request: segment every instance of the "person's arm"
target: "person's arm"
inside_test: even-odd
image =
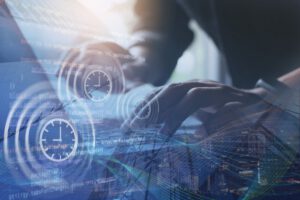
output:
[[[151,83],[155,85],[159,85],[163,84],[167,81],[176,65],[178,59],[191,42],[193,38],[193,32],[188,28],[189,18],[177,2],[173,0],[138,0],[135,6],[135,10],[138,20],[132,31],[133,35],[137,39],[129,47],[129,52],[136,57],[145,59],[138,60],[134,63],[129,63],[125,71],[129,77],[138,81]]]
[[[121,65],[121,69],[125,77],[125,90],[127,91],[141,84],[148,83],[155,85],[162,85],[167,81],[176,65],[178,59],[191,42],[193,38],[193,32],[188,28],[189,18],[175,0],[137,0],[135,11],[138,21],[132,31],[132,38],[136,38],[129,46],[125,47],[111,42],[89,41],[77,48],[71,49],[64,58],[64,63],[82,63],[86,66],[93,65],[95,66],[103,64],[103,56],[99,56],[98,52],[108,52],[114,54],[118,54],[131,57],[130,61],[126,61],[119,60]],[[71,65],[72,67],[66,66],[62,66],[58,73],[65,77],[73,71],[77,71],[77,69]],[[69,83],[72,88],[75,84],[72,81]],[[72,76],[69,80],[73,80]],[[85,70],[86,68],[81,69]]]
[[[124,130],[134,127],[139,127],[147,126],[152,123],[163,123],[164,125],[161,131],[162,133],[173,134],[185,119],[200,109],[214,108],[216,114],[217,112],[225,107],[231,106],[235,106],[236,109],[259,102],[264,98],[270,99],[268,96],[271,96],[271,103],[274,104],[272,101],[285,107],[293,100],[291,93],[297,93],[297,89],[299,89],[300,77],[300,68],[295,70],[278,78],[278,80],[287,86],[291,92],[285,90],[280,93],[271,93],[265,87],[260,87],[249,90],[244,90],[224,85],[220,83],[214,82],[193,81],[184,83],[173,84],[161,89],[150,95],[143,106],[138,107],[138,110],[134,112],[138,114],[126,120],[123,125]],[[156,119],[140,119],[139,115],[144,115],[148,110],[158,104],[159,110],[155,113]]]

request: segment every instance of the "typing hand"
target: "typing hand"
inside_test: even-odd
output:
[[[185,119],[200,109],[205,110],[209,109],[210,111],[217,112],[226,106],[228,110],[230,104],[234,106],[239,105],[239,106],[248,105],[258,102],[261,98],[255,90],[248,91],[239,89],[224,85],[220,83],[209,81],[204,82],[198,81],[189,81],[191,82],[173,84],[159,89],[151,94],[149,96],[145,101],[147,102],[139,105],[134,113],[138,113],[133,115],[123,123],[122,127],[124,131],[137,127],[139,128],[146,127],[152,124],[163,124],[160,132],[164,134],[172,135],[180,126]],[[155,106],[155,104],[160,105],[155,118],[156,119],[140,118]],[[205,118],[205,112],[202,111],[200,117]]]

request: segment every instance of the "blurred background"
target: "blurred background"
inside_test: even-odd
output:
[[[177,67],[172,76],[170,82],[176,82],[194,79],[206,79],[218,81],[225,83],[230,84],[230,80],[227,74],[225,62],[214,44],[211,40],[200,28],[195,22],[191,21],[190,24],[190,28],[194,31],[195,37],[194,41],[184,53],[177,63]],[[130,37],[130,31],[135,22],[134,5],[137,0],[109,0],[111,1],[103,0],[79,0],[83,5],[93,12],[94,15],[98,17],[108,31],[114,35],[126,37]]]

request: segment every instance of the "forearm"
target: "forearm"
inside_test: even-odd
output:
[[[163,50],[163,46],[152,46],[154,45],[149,46],[139,45],[141,46],[136,46],[129,49],[131,55],[136,58],[135,65],[136,71],[141,73],[135,75],[137,76],[132,78],[140,79],[141,82],[153,84],[153,85],[157,86],[165,84],[170,77],[176,65],[177,61],[180,56],[169,54]],[[128,66],[131,67],[133,66]]]
[[[146,67],[142,76],[144,76],[143,81],[151,83],[155,85],[162,85],[167,81],[175,67],[178,59],[191,42],[193,38],[193,32],[188,28],[189,18],[178,4],[176,1],[170,0],[138,0],[135,9],[138,20],[132,31],[132,34],[135,39],[129,46],[130,53],[134,55],[134,57],[140,58],[146,62],[141,67]]]

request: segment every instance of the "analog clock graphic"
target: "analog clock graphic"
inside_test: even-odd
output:
[[[107,98],[110,94],[112,90],[112,82],[108,74],[100,70],[94,70],[90,72],[89,72],[86,77],[84,81],[84,92],[86,96],[90,99],[95,102],[99,102],[102,101]]]
[[[75,154],[78,144],[78,137],[77,132],[73,126],[70,122],[62,118],[55,118],[46,122],[44,126],[42,127],[39,140],[41,149],[44,155],[50,160],[56,162],[61,162],[66,160]]]

